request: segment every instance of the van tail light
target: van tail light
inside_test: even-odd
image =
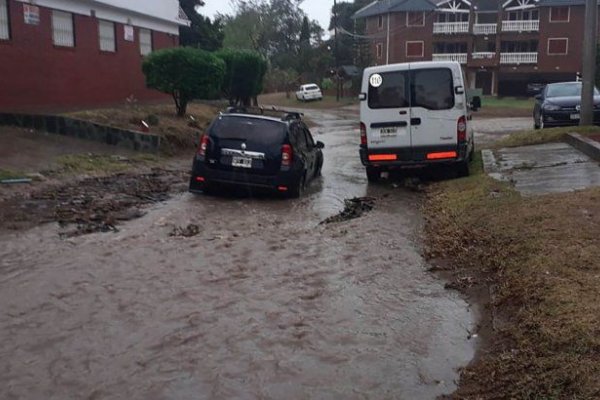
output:
[[[282,152],[281,156],[282,156],[281,166],[284,167],[289,167],[292,165],[293,159],[293,151],[292,147],[288,144],[284,144],[282,147]]]
[[[458,120],[457,125],[457,134],[458,144],[463,143],[467,141],[467,121],[465,116],[461,116]]]
[[[366,146],[367,144],[367,137],[366,126],[365,124],[361,122],[360,125],[360,139],[361,145]]]
[[[205,134],[201,136],[201,137],[199,146],[197,150],[197,155],[198,157],[203,159],[206,155],[209,143],[209,139],[208,135]]]

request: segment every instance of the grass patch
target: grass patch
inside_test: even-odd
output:
[[[5,169],[0,169],[0,180],[17,179],[26,177],[25,176],[25,174],[16,171]]]
[[[494,147],[498,148],[507,147],[516,147],[521,146],[542,144],[556,142],[564,141],[568,133],[578,133],[584,136],[591,136],[600,134],[600,127],[590,126],[580,127],[576,126],[574,127],[569,127],[553,128],[537,130],[531,130],[516,132],[495,143]]]
[[[523,109],[532,110],[536,100],[527,98],[526,99],[520,98],[506,97],[484,96],[482,99],[482,106],[486,108],[504,108]]]
[[[446,260],[457,282],[466,276],[473,277],[478,287],[470,289],[475,293],[489,290],[493,295],[487,308],[492,311],[493,327],[490,346],[475,363],[462,372],[460,388],[453,398],[468,399],[596,399],[600,392],[600,304],[600,219],[600,189],[530,198],[523,198],[507,184],[492,179],[474,168],[475,172],[472,177],[434,184],[428,191],[426,212],[427,252],[431,258]]]
[[[122,172],[127,170],[135,166],[146,165],[150,165],[160,162],[160,157],[150,154],[141,154],[130,157],[126,157],[110,155],[86,154],[78,154],[74,155],[67,155],[58,157],[56,161],[59,166],[59,171],[65,173],[104,173],[108,174]]]

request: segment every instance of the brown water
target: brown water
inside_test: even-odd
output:
[[[467,339],[475,320],[467,304],[429,272],[420,252],[420,195],[388,185],[368,186],[357,155],[356,115],[338,112],[313,115],[320,125],[313,133],[326,144],[323,181],[313,183],[306,197],[295,200],[181,194],[148,210],[144,217],[122,224],[118,233],[99,233],[61,240],[54,224],[22,232],[0,234],[0,399],[431,399],[454,390],[458,368],[467,364],[474,354],[474,343]],[[376,198],[375,209],[361,218],[336,224],[318,225],[321,220],[343,209],[343,198],[368,196]],[[174,227],[198,224],[202,233],[192,238],[170,237]]]

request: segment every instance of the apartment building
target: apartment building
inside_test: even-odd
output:
[[[582,46],[584,35],[585,0],[378,0],[356,12],[354,19],[366,19],[366,34],[372,41],[372,53],[377,64],[432,60],[448,60],[461,62],[471,87],[483,89],[484,94],[513,95],[525,95],[528,83],[546,83],[569,80],[574,80],[582,68]]]
[[[128,97],[141,101],[164,99],[163,94],[146,88],[145,81],[141,68],[144,56],[154,50],[179,45],[179,26],[190,23],[176,0],[0,0],[0,111],[13,110],[59,110],[70,108],[95,107],[125,102]]]

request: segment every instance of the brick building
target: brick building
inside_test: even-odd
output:
[[[0,110],[58,110],[62,109],[101,106],[124,102],[130,95],[141,101],[161,99],[164,95],[146,88],[141,66],[144,55],[154,50],[179,45],[179,26],[189,22],[181,11],[177,0],[147,0],[141,1],[117,0],[0,0]]]
[[[582,68],[582,46],[584,35],[585,0],[380,0],[372,3],[357,12],[353,18],[366,20],[366,33],[372,43],[372,53],[377,64],[432,60],[453,60],[462,64],[472,88],[482,88],[485,94],[514,95],[526,94],[527,83],[548,83],[557,81],[574,80]]]

